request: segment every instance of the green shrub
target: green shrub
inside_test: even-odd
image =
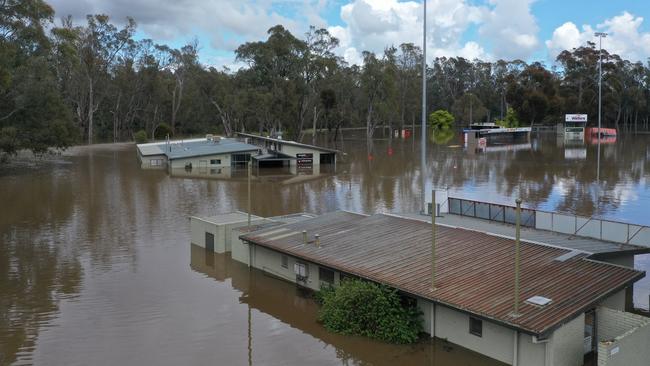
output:
[[[434,129],[449,129],[453,124],[455,120],[454,116],[446,110],[437,110],[430,114],[428,118],[428,122],[430,126]]]
[[[323,289],[316,298],[322,305],[319,311],[319,320],[329,331],[350,335],[359,335],[394,343],[411,343],[416,341],[422,329],[421,314],[414,304],[402,304],[401,299],[397,291],[386,286],[360,280],[345,280],[339,287],[332,289]]]
[[[495,121],[497,125],[506,128],[514,128],[519,127],[520,124],[515,112],[511,107],[509,107],[506,114],[505,118],[502,120],[497,120]]]
[[[147,142],[147,135],[146,131],[142,130],[139,130],[134,134],[134,138],[136,143],[139,144]]]

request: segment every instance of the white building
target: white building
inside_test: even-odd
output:
[[[231,230],[229,246],[234,259],[260,269],[272,275],[318,291],[323,284],[337,285],[344,277],[357,277],[394,287],[404,296],[414,299],[423,314],[423,329],[432,336],[442,338],[505,363],[513,365],[582,365],[586,357],[598,357],[598,365],[635,365],[634,360],[650,360],[650,335],[650,322],[644,322],[643,318],[624,312],[625,289],[644,276],[645,272],[589,259],[587,254],[536,243],[522,242],[519,313],[514,315],[514,242],[510,239],[476,231],[438,225],[436,231],[436,288],[431,290],[431,225],[425,222],[388,215],[368,216],[346,212],[336,212],[287,224],[260,220],[249,232],[245,224]],[[202,236],[194,233],[192,243],[201,245]]]

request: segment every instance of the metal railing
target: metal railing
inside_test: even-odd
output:
[[[478,201],[452,197],[448,197],[448,205],[449,213],[464,216],[479,218],[503,223],[516,224],[516,208],[513,206]],[[525,227],[536,227],[535,210],[523,208],[521,210],[521,225]]]
[[[584,217],[571,214],[551,212],[527,208],[521,208],[521,226],[528,227],[576,236],[585,237],[624,244],[628,244],[646,247],[650,247],[650,226],[633,224],[591,217]],[[515,225],[516,215],[516,208],[513,206],[454,197],[447,196],[448,213],[483,219]]]

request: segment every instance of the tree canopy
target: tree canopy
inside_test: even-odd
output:
[[[304,35],[294,35],[280,24],[269,29],[266,39],[242,44],[235,51],[236,59],[246,66],[236,70],[202,65],[198,56],[199,44],[195,40],[178,49],[146,39],[136,39],[137,22],[129,18],[116,23],[107,15],[90,15],[83,24],[75,24],[69,17],[55,22],[53,9],[44,0],[0,2],[0,152],[11,153],[23,148],[43,153],[49,147],[64,147],[70,144],[133,140],[136,132],[143,130],[149,138],[157,138],[162,129],[178,136],[218,133],[230,136],[239,131],[272,133],[280,130],[288,138],[303,140],[304,131],[325,129],[337,136],[342,127],[365,127],[369,139],[380,124],[400,128],[417,123],[421,114],[420,89],[422,50],[413,44],[388,45],[382,53],[364,52],[360,65],[350,65],[334,53],[340,42],[326,30],[312,27]],[[429,62],[427,70],[427,110],[451,110],[459,128],[474,122],[517,120],[519,125],[554,124],[563,120],[564,113],[587,113],[592,124],[597,120],[598,50],[592,42],[581,47],[560,53],[552,69],[539,62],[526,63],[520,60],[487,62],[456,57],[439,57]],[[650,65],[626,60],[603,50],[603,125],[631,131],[650,129]]]

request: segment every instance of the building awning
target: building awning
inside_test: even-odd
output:
[[[275,153],[268,153],[255,156],[251,157],[255,160],[262,161],[282,161],[295,160],[296,158],[292,156],[283,153],[277,152],[273,152]]]

